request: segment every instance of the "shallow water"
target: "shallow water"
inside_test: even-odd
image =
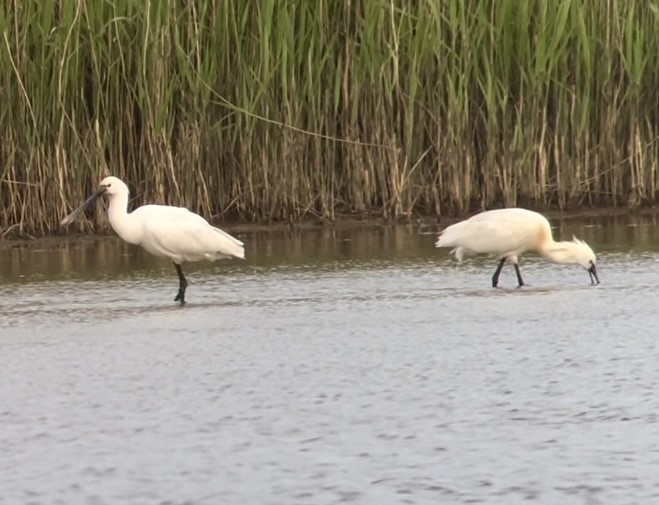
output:
[[[556,235],[585,238],[598,253],[601,286],[591,287],[587,273],[578,267],[547,264],[535,256],[523,257],[522,271],[529,286],[517,290],[513,268],[504,268],[500,290],[488,287],[496,261],[481,257],[458,265],[433,245],[436,228],[408,226],[239,234],[247,245],[248,261],[188,265],[188,304],[182,309],[172,302],[178,284],[173,267],[115,239],[50,241],[0,251],[0,504],[133,504],[534,503],[633,504],[659,501],[659,346],[657,342],[657,286],[659,282],[659,232],[652,219],[637,217],[557,221]]]

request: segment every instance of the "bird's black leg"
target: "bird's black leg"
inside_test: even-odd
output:
[[[179,279],[180,283],[178,292],[174,300],[175,301],[179,301],[182,306],[185,302],[185,291],[188,285],[188,283],[182,271],[180,264],[174,263]]]
[[[505,256],[504,258],[502,258],[492,277],[492,287],[496,288],[498,285],[499,276],[506,260]]]
[[[519,288],[525,285],[522,277],[520,269],[517,263],[514,264],[514,265],[517,276],[518,282],[518,288]]]

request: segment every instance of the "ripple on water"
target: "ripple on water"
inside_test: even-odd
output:
[[[656,476],[659,460],[657,340],[651,330],[657,324],[653,290],[659,275],[656,255],[601,254],[601,286],[590,287],[586,272],[529,258],[522,267],[529,286],[516,290],[514,271],[503,270],[501,289],[490,289],[491,261],[479,260],[463,264],[426,258],[369,262],[367,257],[342,268],[340,261],[322,268],[257,265],[255,270],[197,270],[192,272],[188,306],[181,308],[172,302],[176,287],[169,274],[76,282],[57,280],[3,286],[0,313],[0,452],[0,478],[6,503],[421,503],[651,503],[659,492]]]

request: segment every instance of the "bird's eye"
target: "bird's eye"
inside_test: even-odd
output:
[[[105,186],[109,188],[110,186],[111,188],[111,183],[109,183]]]

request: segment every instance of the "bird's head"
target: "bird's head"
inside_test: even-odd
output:
[[[596,256],[591,247],[584,241],[573,236],[571,243],[572,245],[572,253],[576,263],[577,263],[587,270],[590,276],[592,284],[599,284],[600,282],[598,278],[596,267]]]
[[[128,186],[119,179],[113,176],[108,176],[102,180],[97,189],[86,201],[59,222],[62,225],[67,225],[74,221],[77,217],[80,214],[89,207],[100,197],[107,194],[111,199],[113,195],[120,195],[125,194],[127,198],[129,193]]]
[[[122,181],[116,177],[112,176],[108,176],[101,181],[95,194],[98,193],[98,196],[105,195],[111,196],[115,194],[128,194],[129,190],[126,184]]]

